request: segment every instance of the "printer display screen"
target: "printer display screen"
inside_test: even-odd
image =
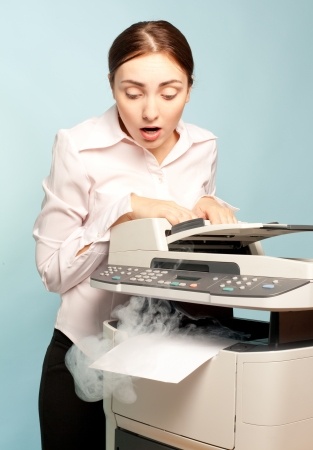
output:
[[[200,279],[200,277],[184,276],[178,276],[174,279],[178,280],[189,281],[199,281]]]

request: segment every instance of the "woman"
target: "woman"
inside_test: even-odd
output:
[[[34,228],[37,266],[47,290],[61,294],[61,304],[56,321],[54,334],[47,352],[43,368],[39,401],[42,447],[46,450],[76,450],[88,448],[105,448],[105,420],[101,402],[89,403],[81,401],[75,394],[73,380],[64,363],[65,354],[70,346],[86,336],[101,334],[103,321],[109,318],[113,306],[111,293],[91,288],[89,284],[89,276],[108,255],[111,226],[124,221],[150,217],[163,217],[173,224],[199,217],[208,219],[213,223],[232,223],[236,221],[232,208],[215,197],[216,139],[213,133],[183,122],[181,118],[185,105],[189,101],[193,78],[193,58],[188,42],[179,30],[164,20],[133,24],[115,39],[109,52],[109,81],[115,103],[103,116],[90,119],[69,130],[60,130],[55,141],[50,175],[44,181],[45,200]]]

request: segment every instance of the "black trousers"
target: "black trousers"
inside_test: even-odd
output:
[[[94,402],[86,402],[80,399],[76,394],[74,388],[74,381],[64,362],[66,353],[73,343],[65,335],[58,330],[55,330],[44,360],[39,395],[39,413],[41,433],[42,450],[84,450],[97,449],[105,450],[105,418],[102,401]]]

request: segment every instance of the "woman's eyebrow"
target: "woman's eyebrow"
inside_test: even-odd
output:
[[[123,83],[132,84],[140,87],[144,87],[144,83],[143,83],[129,79],[125,80],[122,80],[121,83]]]
[[[121,83],[132,84],[140,87],[144,87],[145,85],[145,84],[134,80],[128,79],[126,80],[122,80]],[[161,87],[168,85],[177,83],[182,84],[182,82],[181,80],[173,79],[171,80],[165,81],[159,84],[160,88]]]
[[[178,83],[183,84],[181,80],[173,79],[171,80],[160,83],[159,87],[160,85],[160,87],[165,86],[171,84],[173,84]]]

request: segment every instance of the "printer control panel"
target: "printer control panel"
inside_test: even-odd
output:
[[[134,266],[108,265],[100,267],[91,275],[91,286],[96,281],[97,287],[102,283],[110,286],[110,290],[114,290],[112,285],[116,285],[116,290],[123,292],[127,292],[126,286],[138,287],[137,291],[137,295],[146,295],[148,286],[151,290],[150,295],[153,296],[154,287],[156,288],[203,293],[220,296],[257,297],[270,297],[279,295],[302,286],[309,283],[309,280],[302,279],[279,278],[260,276],[229,274],[203,272],[156,268],[149,268]]]

